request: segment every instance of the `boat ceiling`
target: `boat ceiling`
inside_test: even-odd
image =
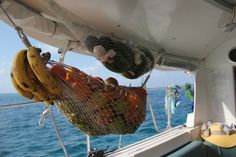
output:
[[[55,2],[68,11],[74,14],[73,15],[70,20],[72,20],[74,24],[82,22],[106,34],[111,34],[123,39],[130,40],[149,48],[157,49],[160,47],[165,49],[167,53],[184,56],[192,57],[201,59],[205,57],[214,49],[221,44],[235,36],[235,31],[227,32],[222,31],[222,26],[230,20],[231,15],[230,11],[222,10],[206,0],[124,0],[101,0],[97,1],[91,0],[56,0]],[[42,13],[53,20],[53,14],[42,0],[22,0],[17,2],[20,2],[37,12]],[[42,41],[51,44],[51,41],[42,39]]]

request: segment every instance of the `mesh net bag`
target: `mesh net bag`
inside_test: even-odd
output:
[[[88,35],[84,42],[84,44],[89,52],[91,52],[105,67],[111,71],[118,73],[119,73],[125,77],[131,79],[135,79],[146,73],[152,69],[155,65],[156,61],[155,59],[158,54],[156,51],[153,51],[139,45],[133,44],[128,43],[127,41],[117,40],[114,38],[107,36],[102,36]]]
[[[51,60],[49,63],[51,65],[50,72],[57,79],[63,90],[63,93],[59,96],[56,97],[54,102],[56,103],[60,112],[62,112],[65,116],[74,126],[79,128],[83,132],[90,135],[122,134],[129,134],[135,132],[139,126],[144,120],[146,115],[146,92],[144,88],[138,87],[129,87],[121,86],[115,83],[110,82],[105,82],[101,79],[97,77],[92,77],[81,71],[73,67],[64,64],[60,64]]]

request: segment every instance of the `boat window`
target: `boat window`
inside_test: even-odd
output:
[[[230,51],[228,56],[229,58],[232,62],[236,62],[236,49],[235,48]]]

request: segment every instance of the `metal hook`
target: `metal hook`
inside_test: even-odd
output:
[[[60,56],[59,63],[64,63],[65,56],[66,52],[70,49],[71,42],[72,41],[68,40],[66,47],[62,49],[61,47],[58,51],[59,53],[60,51]]]
[[[46,108],[40,115],[41,118],[40,118],[38,123],[40,127],[44,127],[45,122],[47,117],[48,116],[50,111],[50,107],[46,107]]]

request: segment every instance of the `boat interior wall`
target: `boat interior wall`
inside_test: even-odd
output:
[[[209,111],[213,111],[209,113],[209,118],[215,121],[226,122],[231,123],[235,123],[236,121],[235,116],[236,118],[236,114],[235,91],[235,85],[234,70],[233,70],[236,65],[236,63],[231,61],[230,60],[228,56],[228,55],[231,50],[231,49],[235,48],[236,38],[233,38],[217,48],[206,58],[206,68],[207,86],[208,90],[209,88],[208,94],[209,108],[210,106]]]
[[[202,62],[200,67],[197,73],[196,72],[195,87],[194,100],[195,104],[194,111],[194,123],[195,125],[199,125],[201,123],[209,120],[209,113],[208,98],[208,94],[206,80],[206,70],[204,64],[204,62]]]

